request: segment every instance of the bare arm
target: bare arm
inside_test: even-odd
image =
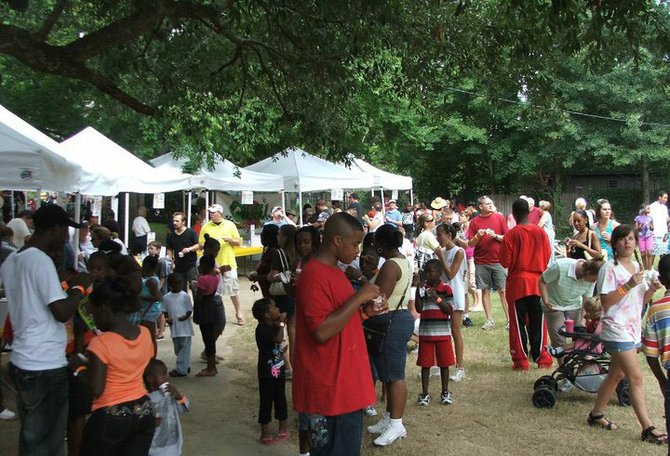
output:
[[[452,263],[450,267],[447,267],[444,271],[447,276],[450,280],[454,278],[457,274],[464,259],[464,254],[462,250],[459,250],[456,254]]]

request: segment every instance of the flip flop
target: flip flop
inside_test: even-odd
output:
[[[260,439],[259,438],[258,442],[264,445],[273,445],[277,443],[277,442],[274,438],[270,437],[265,437]]]
[[[283,442],[288,440],[289,438],[289,433],[287,432],[279,432],[276,438],[276,441],[279,442]]]

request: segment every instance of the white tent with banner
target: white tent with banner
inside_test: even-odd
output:
[[[28,191],[35,190],[72,191],[79,183],[82,173],[82,168],[74,161],[69,161],[60,155],[60,145],[56,142],[2,106],[0,106],[0,163],[0,189]]]
[[[269,192],[282,192],[281,196],[283,205],[284,178],[280,175],[253,171],[239,167],[226,159],[218,158],[211,169],[205,166],[194,172],[191,179],[192,189],[199,188],[210,190]],[[157,170],[163,170],[181,173],[187,163],[187,158],[176,159],[169,153],[150,160]],[[187,218],[190,227],[191,213],[191,194],[189,193],[188,211]]]
[[[260,172],[278,174],[284,177],[284,191],[298,192],[300,208],[302,206],[302,193],[306,192],[339,189],[370,188],[370,176],[357,169],[351,169],[314,156],[303,150],[293,147],[289,147],[283,151],[247,167],[245,169]],[[302,211],[300,216],[302,224]]]

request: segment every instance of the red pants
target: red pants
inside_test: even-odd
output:
[[[508,303],[510,324],[509,335],[509,345],[514,369],[529,369],[528,352],[528,345],[530,345],[530,352],[533,361],[541,367],[549,367],[553,366],[553,360],[545,348],[548,338],[548,334],[539,296],[527,296],[517,300],[512,304]]]

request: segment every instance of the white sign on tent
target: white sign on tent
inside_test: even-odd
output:
[[[344,194],[343,189],[331,189],[331,201],[343,201]]]
[[[165,193],[155,193],[153,196],[153,209],[164,209],[165,207]]]

